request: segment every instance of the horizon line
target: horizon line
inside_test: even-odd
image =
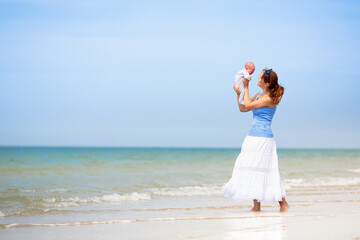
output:
[[[229,147],[201,146],[147,146],[120,146],[112,145],[114,146],[109,145],[105,146],[97,145],[87,145],[83,146],[79,145],[0,145],[0,148],[11,148],[22,147],[26,148],[27,147],[31,148],[32,147],[37,148],[35,147],[42,148],[160,148],[167,149],[171,148],[186,149],[238,149],[242,147]],[[305,150],[360,150],[360,148],[331,147],[279,147],[276,149],[284,149]]]

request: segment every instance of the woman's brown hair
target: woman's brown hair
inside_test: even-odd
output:
[[[279,84],[278,83],[278,78],[277,73],[271,70],[269,72],[268,69],[263,69],[263,73],[262,78],[263,79],[265,83],[270,83],[269,87],[270,92],[269,96],[270,96],[273,102],[273,103],[278,104],[281,100],[284,93],[284,87]]]

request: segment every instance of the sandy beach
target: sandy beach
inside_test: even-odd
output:
[[[272,239],[276,240],[295,239],[360,239],[360,187],[332,187],[313,189],[305,188],[301,191],[289,191],[288,200],[290,207],[287,212],[279,213],[277,205],[270,203],[264,203],[260,212],[250,212],[251,204],[235,204],[201,207],[201,201],[196,201],[199,206],[185,207],[170,207],[154,209],[136,209],[137,215],[128,219],[121,219],[121,211],[118,217],[97,222],[90,219],[86,220],[86,215],[82,221],[75,221],[63,218],[63,223],[51,224],[51,221],[37,225],[31,224],[7,225],[2,223],[0,233],[0,238],[9,240],[26,238],[31,239],[97,239],[101,238],[110,239],[216,239],[228,240],[233,239]],[[192,205],[190,199],[183,198],[178,200],[177,205]],[[61,214],[56,217],[61,218]]]

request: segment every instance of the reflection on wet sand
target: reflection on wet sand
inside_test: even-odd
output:
[[[263,239],[280,240],[285,239],[287,226],[284,222],[283,216],[280,212],[279,214],[273,213],[260,212],[258,213],[253,213],[254,216],[247,218],[227,219],[223,221],[226,230],[222,238],[224,240],[253,239],[251,240]]]

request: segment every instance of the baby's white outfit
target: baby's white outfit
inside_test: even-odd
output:
[[[239,103],[243,105],[245,105],[244,100],[244,92],[245,94],[244,88],[244,84],[242,80],[243,77],[249,80],[250,80],[250,74],[245,70],[247,69],[242,69],[236,74],[235,79],[235,88],[239,87],[240,86],[241,91],[239,99]]]

